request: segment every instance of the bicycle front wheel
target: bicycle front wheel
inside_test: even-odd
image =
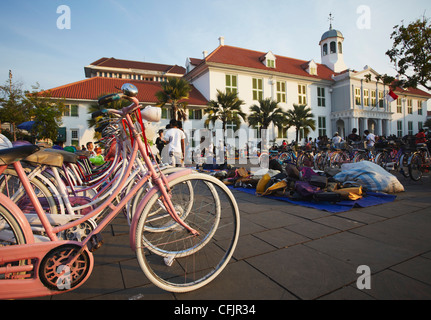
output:
[[[184,222],[198,232],[197,236],[192,234],[178,223],[172,228],[173,220],[166,210],[159,205],[162,196],[160,192],[156,193],[146,204],[138,223],[136,234],[137,252],[137,257],[142,270],[151,282],[164,290],[172,292],[188,292],[201,288],[216,278],[229,262],[237,243],[239,235],[239,211],[235,200],[229,189],[222,183],[213,177],[201,174],[191,174],[171,182],[171,200],[175,208],[187,207],[190,203],[191,184],[193,192],[193,204],[187,215],[177,212]],[[166,224],[170,228],[163,228]]]

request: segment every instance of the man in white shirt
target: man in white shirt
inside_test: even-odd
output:
[[[365,139],[366,143],[367,150],[368,149],[372,149],[374,147],[375,141],[375,135],[367,130],[365,130],[364,133],[366,137]]]
[[[183,166],[184,161],[185,147],[185,140],[186,136],[182,130],[178,128],[178,122],[175,120],[170,120],[170,129],[167,130],[163,138],[163,139],[168,145],[169,159],[170,165],[175,166]]]
[[[343,140],[339,135],[339,133],[337,132],[335,132],[333,138],[332,137],[332,142],[335,148],[339,148],[341,143]]]

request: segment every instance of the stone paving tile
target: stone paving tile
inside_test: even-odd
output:
[[[410,260],[392,267],[390,269],[405,275],[409,277],[430,285],[431,285],[431,260],[421,257],[417,257]]]
[[[381,271],[411,258],[412,256],[410,252],[406,250],[386,244],[348,232],[344,232],[303,244],[306,246],[314,249],[338,259],[351,265],[356,268],[362,265],[366,265],[370,267],[372,274]]]
[[[288,230],[284,228],[277,228],[279,229],[274,229],[253,234],[254,236],[268,243],[277,248],[282,248],[287,247],[305,242],[310,241],[310,239],[308,238]]]
[[[371,277],[371,289],[365,291],[370,295],[376,299],[381,300],[431,300],[431,286],[391,270],[386,270]]]
[[[332,216],[321,218],[314,220],[314,222],[322,224],[342,231],[349,230],[355,228],[357,228],[364,225],[364,224],[357,221],[334,215],[335,216]]]
[[[252,235],[246,235],[239,238],[237,246],[233,254],[233,258],[237,260],[241,260],[250,257],[263,254],[269,252],[274,251],[276,248],[268,243],[257,238]]]
[[[340,230],[330,227],[311,221],[305,221],[300,223],[292,225],[285,227],[287,229],[311,239],[318,239],[332,234],[339,233]]]
[[[248,264],[244,261],[240,261],[228,265],[224,271],[212,282],[200,290],[183,294],[174,294],[178,300],[242,300],[296,300],[297,298],[266,276]]]
[[[350,285],[330,293],[324,296],[319,298],[318,300],[374,300],[376,299],[367,294],[367,290],[363,289],[364,290],[360,290],[355,286],[357,285]]]
[[[248,220],[267,229],[278,228],[300,223],[304,221],[304,219],[281,211],[272,210],[270,211],[266,211],[261,213],[248,216],[243,219]]]
[[[357,279],[356,269],[350,265],[320,252],[302,245],[295,246],[247,259],[246,261],[301,299],[315,299],[337,289],[350,284]]]

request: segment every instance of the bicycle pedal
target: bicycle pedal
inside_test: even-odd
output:
[[[100,248],[103,244],[103,239],[101,235],[100,234],[96,234],[92,236],[88,244],[89,251],[92,252],[93,252]]]

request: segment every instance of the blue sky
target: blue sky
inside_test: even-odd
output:
[[[106,57],[185,66],[186,57],[200,58],[204,50],[211,52],[218,46],[218,37],[225,36],[225,44],[266,52],[270,50],[275,54],[299,59],[320,61],[320,50],[318,45],[321,36],[329,27],[328,16],[331,11],[334,18],[333,27],[341,31],[345,37],[344,48],[345,62],[349,68],[360,70],[366,65],[373,67],[377,72],[394,74],[391,64],[385,53],[393,45],[389,37],[394,27],[403,20],[406,24],[424,15],[431,17],[431,2],[427,0],[374,0],[301,0],[146,0],[16,0],[0,2],[0,83],[7,82],[10,69],[15,80],[23,82],[26,89],[38,82],[43,90],[84,79],[84,66],[102,57]],[[67,5],[71,11],[71,29],[57,29],[57,8],[61,5]],[[368,8],[370,15],[365,16],[361,6]],[[365,20],[369,25],[357,25]]]

